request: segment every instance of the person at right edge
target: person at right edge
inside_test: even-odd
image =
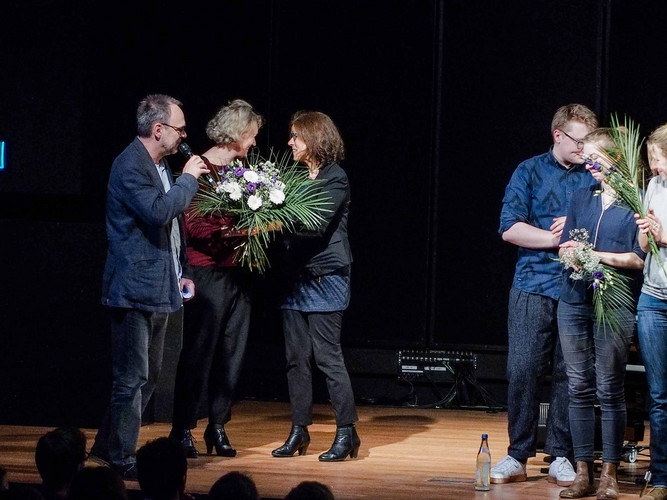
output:
[[[290,138],[288,144],[292,149],[294,159],[306,165],[311,179],[317,179],[316,186],[330,197],[331,203],[323,214],[324,220],[316,230],[300,232],[285,238],[283,262],[286,294],[281,305],[287,364],[287,375],[292,417],[292,428],[289,436],[283,445],[271,452],[274,457],[292,457],[297,450],[300,456],[305,454],[310,442],[307,426],[312,423],[312,359],[325,375],[329,395],[335,415],[337,429],[334,441],[330,449],[319,456],[320,462],[339,461],[357,457],[360,441],[354,425],[358,419],[350,379],[344,362],[341,344],[341,330],[343,314],[350,301],[350,269],[352,260],[347,231],[347,224],[350,201],[350,191],[346,172],[337,164],[344,158],[344,144],[337,128],[330,117],[321,112],[299,111],[292,116],[290,123]]]
[[[499,232],[504,240],[518,246],[518,258],[508,304],[508,352],[507,367],[508,389],[508,423],[509,441],[508,454],[490,470],[490,483],[498,484],[527,480],[526,463],[528,458],[536,455],[539,408],[538,392],[545,375],[552,374],[551,394],[544,451],[552,457],[547,479],[562,486],[570,486],[576,477],[572,463],[573,452],[568,415],[568,390],[566,372],[557,329],[557,307],[562,281],[562,267],[558,259],[558,246],[565,222],[568,204],[574,192],[595,182],[583,166],[579,154],[583,148],[582,138],[599,126],[596,115],[583,104],[569,104],[559,108],[552,119],[551,132],[553,144],[550,151],[522,162],[514,172],[505,192],[501,214]]]
[[[644,268],[644,280],[637,308],[639,347],[646,374],[650,398],[649,414],[650,432],[650,469],[652,477],[652,483],[642,495],[640,500],[667,500],[667,365],[665,361],[667,357],[667,233],[664,228],[667,221],[667,124],[663,124],[653,131],[647,141],[648,160],[652,172],[656,175],[650,181],[646,191],[645,200],[647,215],[642,219],[637,213],[637,222],[640,231],[639,242],[643,250],[649,251],[649,232],[658,246],[658,256],[648,252]]]

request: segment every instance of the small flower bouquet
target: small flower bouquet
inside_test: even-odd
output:
[[[276,230],[292,232],[297,226],[314,231],[324,220],[323,215],[331,204],[330,198],[316,187],[318,181],[309,179],[307,171],[296,164],[287,152],[279,156],[271,150],[268,159],[261,157],[254,149],[244,162],[238,159],[221,169],[199,178],[200,188],[194,198],[194,214],[205,215],[227,213],[237,216],[236,228],[242,232],[248,231],[241,244],[236,247],[234,259],[242,265],[262,273],[270,266],[266,252]]]
[[[613,268],[600,263],[600,259],[595,253],[592,245],[589,241],[589,235],[587,229],[574,229],[569,232],[570,239],[580,244],[575,248],[568,248],[562,257],[558,259],[563,265],[565,269],[571,269],[570,279],[576,281],[583,280],[590,281],[593,291],[593,304],[596,316],[596,322],[605,329],[609,328],[613,332],[618,330],[619,324],[614,312],[621,308],[633,309],[634,301],[629,284],[630,279]]]

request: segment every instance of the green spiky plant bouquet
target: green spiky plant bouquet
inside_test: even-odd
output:
[[[289,152],[278,154],[271,150],[268,158],[262,157],[257,150],[252,150],[244,162],[235,160],[218,171],[212,170],[210,174],[199,178],[200,188],[194,198],[194,215],[232,214],[237,218],[236,229],[246,234],[235,249],[234,260],[250,270],[264,273],[270,265],[266,251],[277,231],[293,232],[297,229],[314,230],[324,221],[323,214],[329,211],[332,203],[328,195],[317,188],[318,181],[309,179],[307,170],[298,166],[292,159]]]

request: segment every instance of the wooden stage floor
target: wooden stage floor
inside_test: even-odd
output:
[[[497,500],[556,499],[561,488],[546,481],[547,465],[542,454],[528,461],[528,482],[491,486],[490,492],[475,492],[473,484],[476,455],[482,433],[488,433],[493,463],[505,455],[508,444],[507,431],[507,414],[465,410],[402,408],[368,406],[358,407],[360,420],[357,424],[362,443],[358,459],[335,463],[320,463],[317,455],[329,448],[336,428],[331,409],[325,406],[315,406],[314,424],[310,427],[311,445],[305,456],[277,460],[270,455],[271,450],[282,444],[290,429],[289,405],[285,403],[243,401],[234,406],[233,420],[225,427],[238,454],[236,458],[221,458],[205,455],[188,461],[187,492],[205,494],[218,477],[232,470],[242,471],[253,477],[262,498],[283,498],[292,487],[304,480],[317,480],[330,486],[338,500],[362,498],[385,499],[492,499]],[[10,483],[36,483],[40,480],[34,464],[34,450],[39,437],[52,428],[41,427],[0,426],[0,465],[7,469]],[[634,480],[643,477],[649,462],[649,457],[640,455],[635,463],[622,462],[619,476],[623,499],[638,498],[639,488]],[[162,423],[142,426],[139,443],[169,434],[170,426]],[[193,432],[200,452],[204,452],[203,431],[207,423],[203,419]],[[91,445],[96,429],[84,429]],[[137,482],[126,482],[129,488],[138,489]]]

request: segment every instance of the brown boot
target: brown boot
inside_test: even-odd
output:
[[[617,465],[615,464],[604,462],[602,466],[602,471],[601,471],[599,487],[598,487],[596,500],[617,500],[619,495],[619,489],[617,481]]]
[[[576,464],[576,476],[571,486],[561,491],[559,495],[562,498],[580,498],[590,496],[596,491],[593,482],[593,462],[588,462],[578,461]]]

